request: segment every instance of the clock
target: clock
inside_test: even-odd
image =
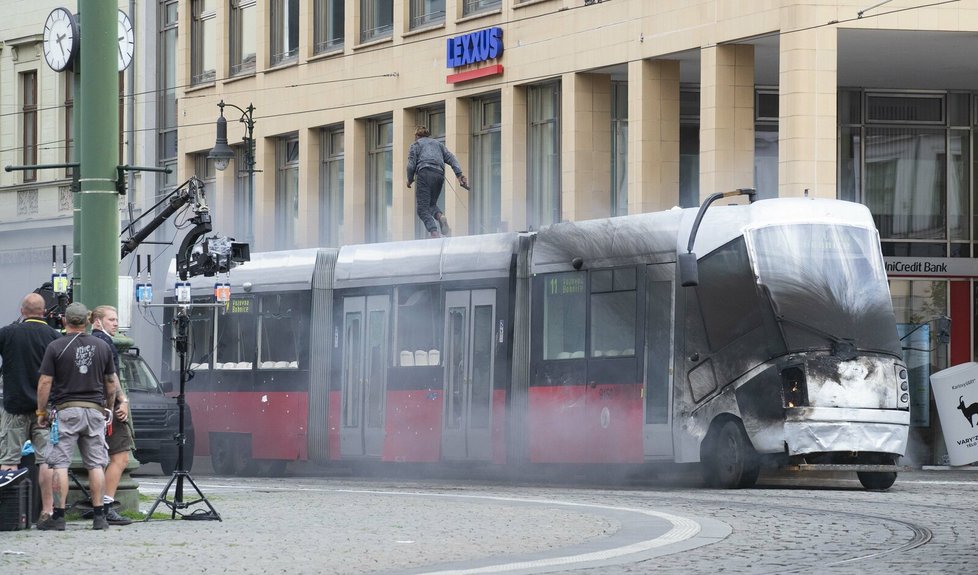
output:
[[[118,69],[120,72],[126,69],[130,64],[133,58],[134,52],[134,34],[132,22],[127,14],[120,9],[118,12]]]
[[[43,49],[45,60],[54,71],[62,71],[70,68],[78,52],[80,42],[78,26],[75,16],[66,8],[60,7],[51,11],[46,20],[43,31]]]

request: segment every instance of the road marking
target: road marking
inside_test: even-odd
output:
[[[672,526],[667,532],[657,537],[598,551],[533,560],[496,564],[467,569],[454,569],[424,572],[425,575],[470,575],[527,570],[535,570],[581,563],[608,561],[630,555],[647,553],[655,549],[689,540],[701,533],[701,525],[695,520],[663,512],[635,508],[556,500],[469,494],[382,490],[304,487],[304,486],[285,487],[262,485],[260,489],[266,491],[297,491],[370,494],[421,497],[432,497],[481,500],[539,505],[546,505],[640,514],[668,522]],[[212,484],[201,486],[205,488],[237,490],[255,490],[256,485]]]
[[[598,561],[605,561],[629,555],[648,552],[654,549],[681,542],[692,538],[700,532],[700,526],[697,522],[683,517],[660,512],[630,508],[557,501],[498,498],[488,498],[503,501],[524,502],[540,504],[551,504],[567,506],[587,507],[624,512],[638,513],[662,519],[672,524],[671,530],[661,536],[631,544],[593,552],[536,560],[497,564],[478,568],[424,572],[426,575],[470,575],[484,573],[493,573],[545,568]]]

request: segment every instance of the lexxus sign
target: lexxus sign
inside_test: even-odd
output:
[[[503,52],[502,28],[493,27],[457,36],[451,37],[446,40],[446,67],[457,71],[446,77],[447,83],[455,83],[502,73],[503,68],[499,61]]]

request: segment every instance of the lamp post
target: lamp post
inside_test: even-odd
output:
[[[224,115],[224,107],[229,106],[237,110],[241,113],[239,121],[245,125],[245,135],[242,139],[245,145],[245,153],[244,157],[245,171],[248,175],[248,189],[244,201],[235,201],[238,223],[243,228],[238,230],[240,234],[244,236],[242,240],[248,243],[253,243],[253,220],[255,159],[253,134],[255,122],[253,118],[254,107],[251,103],[244,109],[221,100],[218,105],[220,112],[216,127],[217,132],[215,145],[208,154],[208,158],[214,161],[214,165],[217,170],[222,171],[226,169],[230,161],[235,155],[233,149],[228,145],[227,132],[227,121]]]

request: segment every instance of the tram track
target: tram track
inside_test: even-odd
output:
[[[892,557],[898,563],[901,555],[927,545],[933,541],[934,533],[927,525],[882,514],[843,510],[835,507],[864,503],[839,498],[821,499],[818,507],[810,505],[811,497],[778,495],[779,499],[801,500],[802,504],[774,504],[760,502],[756,499],[746,500],[750,495],[743,495],[744,492],[724,492],[722,502],[714,498],[665,492],[651,493],[648,501],[660,508],[669,508],[674,513],[682,515],[669,506],[678,503],[683,507],[701,512],[703,508],[721,504],[725,509],[750,510],[756,513],[760,509],[773,512],[772,517],[794,517],[807,516],[842,517],[852,520],[852,524],[873,524],[898,526],[902,531],[909,532],[909,538],[883,548],[876,547],[862,551],[848,551],[846,557],[837,559],[826,559],[815,554],[810,560],[790,566],[782,564],[770,569],[750,569],[750,573],[759,575],[814,572],[820,573],[839,568],[853,567],[854,572],[875,571],[879,566],[858,563]],[[946,511],[946,507],[926,504],[912,507],[923,507],[938,511]],[[704,547],[697,552],[705,556],[711,553],[710,547]],[[697,568],[683,568],[685,574],[700,572]],[[726,517],[715,515],[718,520],[727,521]],[[736,537],[738,529],[735,525],[732,537]],[[758,491],[750,491],[752,496]]]
[[[924,524],[881,514],[846,510],[839,507],[873,503],[869,501],[855,501],[842,498],[819,498],[819,506],[810,505],[812,496],[783,494],[779,489],[778,499],[798,500],[799,504],[775,504],[760,502],[754,497],[765,490],[722,492],[722,500],[698,495],[684,495],[669,491],[657,491],[649,492],[639,488],[589,490],[585,488],[564,486],[558,489],[568,491],[565,496],[573,494],[585,501],[594,501],[593,493],[604,493],[610,498],[627,497],[643,493],[642,500],[658,509],[668,509],[675,515],[703,515],[703,509],[720,505],[727,509],[738,510],[767,510],[772,518],[783,517],[822,516],[828,523],[832,519],[845,518],[845,523],[853,525],[886,525],[894,534],[905,533],[910,535],[880,549],[879,542],[868,544],[861,549],[848,550],[843,558],[827,559],[816,553],[807,560],[790,566],[782,564],[772,568],[749,569],[752,574],[772,574],[818,572],[839,570],[843,572],[859,572],[875,569],[877,565],[862,563],[891,558],[898,563],[902,555],[929,544],[934,538],[934,532]],[[710,559],[717,560],[722,558],[720,552],[711,558],[711,545],[706,545],[695,552],[703,557],[704,564],[708,564]],[[925,508],[935,511],[946,511],[946,507],[928,504],[910,505],[911,508]],[[523,488],[551,490],[549,485],[522,485]],[[686,574],[706,571],[685,566],[680,570]],[[585,568],[581,570],[569,569],[565,572],[588,573],[600,571]],[[670,556],[681,551],[657,553],[657,557]],[[717,521],[726,522],[727,518],[714,514]],[[645,557],[632,565],[637,566],[650,559]],[[670,572],[660,566],[655,572]],[[856,496],[862,496],[864,491],[852,492]],[[686,512],[676,512],[677,505]],[[711,567],[708,572],[715,572]]]

